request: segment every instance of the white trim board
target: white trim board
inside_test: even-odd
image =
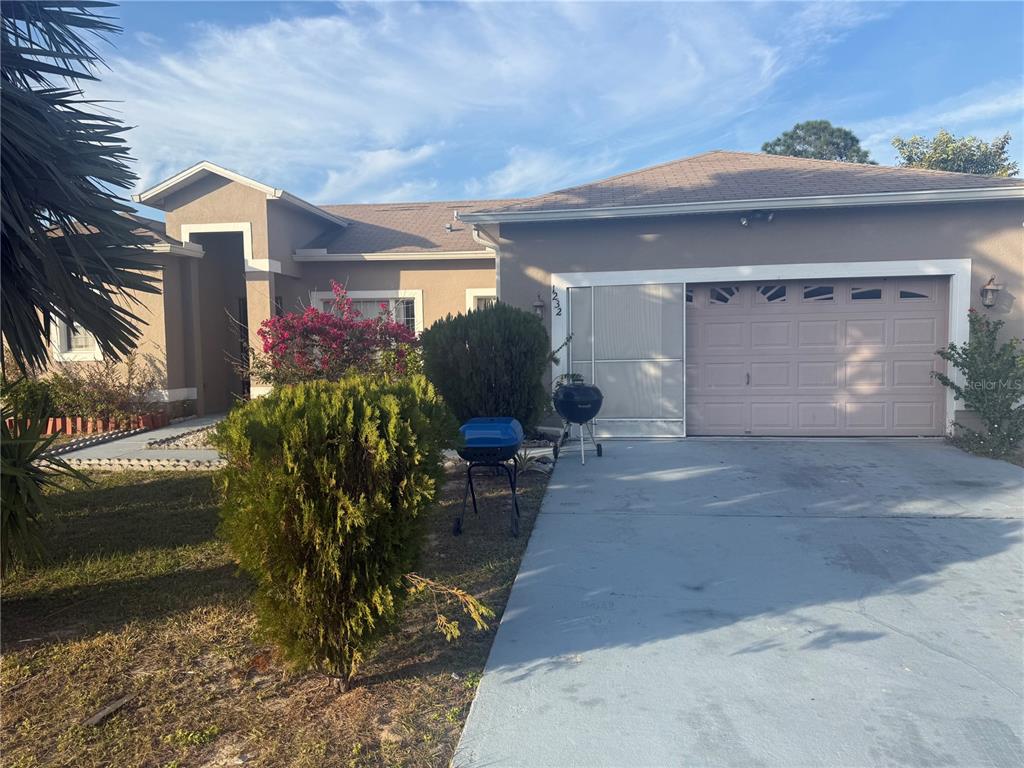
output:
[[[404,261],[467,260],[494,259],[494,252],[485,250],[475,251],[430,252],[344,253],[329,253],[324,249],[300,249],[295,251],[293,259],[298,262],[335,262]]]
[[[603,219],[773,210],[860,207],[866,206],[973,202],[1024,199],[1024,185],[967,189],[936,190],[770,198],[755,198],[735,200],[568,209],[525,211],[484,211],[459,215],[459,220],[469,223],[532,222]]]
[[[185,388],[167,389],[157,389],[152,391],[151,394],[158,402],[176,402],[190,400],[195,400],[197,397],[197,388],[193,387],[183,387]]]
[[[950,277],[949,292],[948,341],[957,344],[966,343],[969,337],[968,314],[970,308],[971,258],[958,259],[879,261],[761,265],[741,265],[726,267],[705,267],[627,271],[555,273],[551,274],[551,337],[552,351],[560,346],[568,334],[567,289],[577,287],[674,283],[701,283],[814,279],[837,279],[871,277],[946,276]],[[956,404],[951,390],[947,390],[946,399],[947,433],[951,433]],[[568,371],[568,355],[562,354],[557,364],[552,363],[552,376],[556,377]],[[951,378],[962,385],[962,376],[953,370]]]
[[[418,334],[423,332],[423,291],[419,289],[381,289],[379,290],[346,290],[346,295],[351,298],[360,300],[414,298],[414,318],[415,332]],[[315,308],[320,309],[324,300],[332,299],[335,295],[330,291],[310,291],[310,304]]]
[[[467,288],[465,292],[466,294],[466,311],[468,312],[475,309],[477,298],[492,298],[497,299],[497,295],[496,288]]]
[[[181,239],[183,243],[191,243],[191,235],[196,234],[230,233],[237,232],[242,233],[243,246],[244,268],[246,272],[261,272],[282,273],[282,266],[280,262],[272,259],[253,259],[253,250],[252,226],[251,222],[229,222],[225,223],[189,224],[182,224],[180,228]]]

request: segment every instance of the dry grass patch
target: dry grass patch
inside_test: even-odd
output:
[[[217,515],[209,474],[96,474],[96,484],[57,495],[58,513],[48,526],[51,560],[44,565],[12,575],[4,585],[2,621],[3,661],[0,677],[4,766],[221,766],[243,764],[265,766],[442,766],[451,758],[496,629],[477,633],[463,617],[463,637],[449,644],[434,629],[434,611],[428,597],[414,602],[401,625],[366,663],[352,690],[340,696],[319,675],[291,674],[259,638],[249,603],[250,587],[214,534]],[[451,475],[442,500],[428,515],[429,537],[419,574],[465,588],[501,614],[544,492],[546,476],[531,473],[521,478],[522,535],[516,540],[507,535],[508,486],[480,475],[481,516],[468,518],[461,538],[450,536],[451,519],[462,496],[461,473]],[[97,726],[85,722],[109,704],[129,699]]]

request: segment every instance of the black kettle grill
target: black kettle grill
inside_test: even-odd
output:
[[[603,403],[603,395],[597,386],[585,384],[578,379],[557,384],[552,397],[553,405],[564,422],[560,444],[568,440],[570,427],[574,424],[578,425],[580,430],[580,447],[581,463],[585,464],[585,440],[589,436],[589,442],[595,447],[598,457],[603,455],[602,445],[595,440],[591,422],[598,414]]]

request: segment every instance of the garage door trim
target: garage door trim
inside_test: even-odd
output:
[[[948,338],[951,343],[962,344],[968,341],[967,317],[970,303],[971,258],[959,259],[932,260],[867,261],[838,263],[807,263],[619,271],[556,273],[551,274],[551,340],[553,352],[560,347],[568,335],[567,289],[593,286],[636,285],[675,283],[710,283],[734,281],[772,281],[886,277],[949,276]],[[568,373],[568,355],[559,355],[557,363],[552,362],[552,377]],[[950,389],[946,394],[946,428],[949,433],[955,408],[953,394]],[[954,371],[953,380],[962,385],[962,377]]]

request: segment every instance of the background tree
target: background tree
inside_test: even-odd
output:
[[[137,224],[126,215],[133,211],[116,191],[129,189],[135,184],[121,122],[101,112],[96,102],[85,99],[78,81],[96,79],[95,69],[103,63],[90,41],[121,30],[96,10],[113,5],[105,2],[11,2],[3,1],[0,31],[0,133],[2,137],[2,210],[0,214],[3,288],[0,309],[3,339],[21,370],[45,365],[50,327],[55,318],[94,334],[104,354],[116,358],[132,350],[138,340],[140,319],[132,312],[130,291],[158,292],[156,277],[140,269],[154,269],[140,260],[144,241],[134,233]]]
[[[861,148],[859,139],[851,130],[832,125],[828,120],[810,120],[796,125],[776,138],[762,145],[762,151],[769,154],[867,164],[878,164],[869,158],[869,152]]]
[[[914,135],[911,139],[893,138],[892,144],[900,156],[898,165],[936,170],[1006,177],[1016,176],[1019,171],[1018,163],[1011,161],[1007,149],[1012,137],[1008,132],[988,143],[974,136],[957,137],[942,128],[932,139]]]

